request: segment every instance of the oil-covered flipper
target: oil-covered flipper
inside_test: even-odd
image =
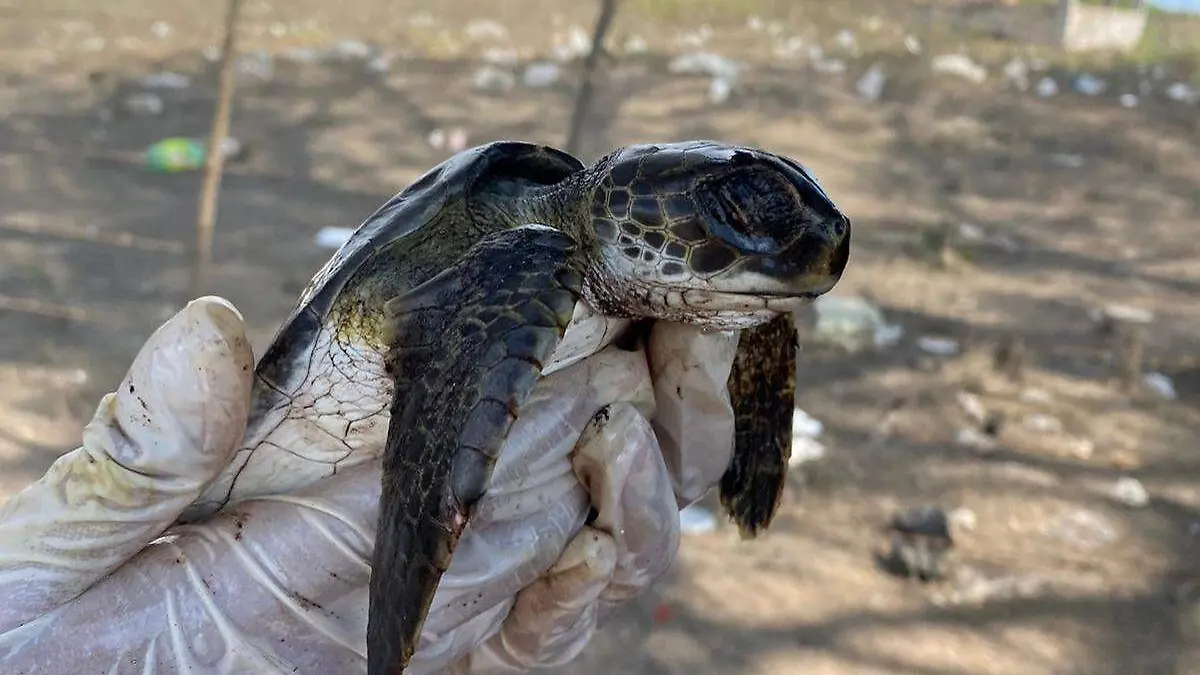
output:
[[[795,407],[795,375],[798,339],[793,316],[788,312],[763,325],[742,331],[728,383],[735,419],[735,442],[730,464],[720,482],[720,499],[727,512],[738,527],[742,538],[752,538],[770,525],[783,493],[791,450],[793,415]]]
[[[382,493],[370,584],[367,636],[368,675],[399,675],[411,659],[439,582],[476,501],[486,492],[498,453],[523,404],[562,337],[581,291],[583,278],[575,242],[568,235],[542,226],[527,226],[484,237],[461,261],[409,293],[389,302],[384,310],[389,349],[386,362],[395,384],[383,461]]]

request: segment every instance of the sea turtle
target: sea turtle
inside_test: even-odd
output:
[[[464,150],[426,173],[371,215],[313,279],[256,367],[251,424],[242,454],[208,492],[209,500],[228,501],[243,470],[278,471],[288,443],[318,445],[337,435],[324,460],[374,441],[382,447],[383,483],[370,586],[367,640],[369,675],[402,674],[417,644],[425,615],[474,505],[487,489],[496,456],[525,399],[558,345],[581,297],[603,316],[690,323],[716,330],[743,330],[729,382],[737,423],[734,456],[720,486],[723,505],[746,537],[768,526],[780,498],[790,447],[796,341],[790,312],[835,286],[849,258],[850,223],[806,170],[788,158],[756,149],[701,141],[624,147],[585,167],[577,158],[551,147],[507,140]],[[271,457],[254,467],[259,450]]]

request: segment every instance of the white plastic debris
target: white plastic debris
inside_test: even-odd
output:
[[[555,45],[552,50],[553,57],[560,62],[570,61],[583,56],[591,51],[591,38],[586,31],[577,26],[572,26],[565,36],[559,35],[555,36]]]
[[[827,450],[825,445],[816,439],[804,436],[793,438],[791,452],[788,463],[789,467],[796,467],[805,464],[822,460],[827,456]]]
[[[985,234],[982,228],[972,223],[964,222],[959,224],[958,229],[958,235],[960,239],[964,241],[975,242],[983,241],[985,238]]]
[[[320,228],[315,237],[315,241],[318,247],[330,249],[338,249],[348,241],[353,234],[355,230],[351,228],[341,227],[327,227]]]
[[[388,72],[391,68],[394,59],[394,55],[385,53],[376,56],[368,61],[366,65],[366,70],[371,73],[378,74],[382,74]]]
[[[188,88],[191,84],[191,78],[183,74],[167,71],[151,74],[145,77],[140,80],[140,85],[146,88],[153,89],[169,89],[180,90]]]
[[[332,45],[329,49],[329,55],[334,58],[341,60],[366,60],[374,53],[374,49],[366,43],[358,40],[340,40]]]
[[[1108,86],[1106,81],[1100,78],[1087,74],[1081,74],[1075,79],[1074,84],[1075,90],[1087,96],[1097,96],[1105,92]]]
[[[1182,82],[1178,82],[1169,86],[1165,91],[1166,96],[1171,100],[1182,103],[1194,104],[1200,102],[1200,89],[1196,89]]]
[[[472,77],[472,85],[475,89],[492,92],[505,92],[511,90],[516,84],[516,77],[512,72],[490,65],[486,65],[475,71]]]
[[[860,96],[870,101],[875,102],[880,100],[887,79],[882,65],[878,64],[874,64],[860,77],[855,86],[857,91]]]
[[[987,72],[984,67],[976,63],[966,55],[958,54],[943,54],[933,58],[931,62],[931,69],[937,73],[953,75],[966,79],[977,84],[984,82],[987,77]]]
[[[1035,413],[1025,417],[1023,421],[1026,427],[1036,432],[1048,434],[1056,434],[1063,432],[1064,426],[1061,420],[1053,416],[1041,413]]]
[[[849,51],[855,51],[857,48],[857,41],[853,33],[848,30],[843,29],[836,34],[834,40],[835,45],[844,50]]]
[[[1051,402],[1052,398],[1049,393],[1044,390],[1035,388],[1029,388],[1021,391],[1019,395],[1019,401],[1027,403],[1045,404]]]
[[[1170,377],[1162,373],[1154,372],[1144,374],[1143,379],[1146,386],[1157,395],[1166,400],[1177,400],[1177,392],[1173,382]]]
[[[1155,321],[1155,314],[1151,311],[1137,306],[1114,303],[1089,311],[1089,318],[1096,323],[1107,319],[1115,322],[1132,324],[1147,325]]]
[[[828,59],[824,57],[812,60],[810,64],[814,71],[823,74],[828,74],[835,75],[844,73],[847,69],[846,63],[839,59]]]
[[[241,75],[252,77],[261,80],[269,80],[273,76],[274,64],[271,54],[263,51],[242,54],[235,62],[235,70]]]
[[[956,432],[955,441],[957,445],[976,450],[985,451],[994,450],[997,446],[997,441],[992,437],[986,434],[974,427],[962,427]]]
[[[967,415],[971,419],[978,423],[983,423],[986,418],[986,410],[979,397],[972,393],[965,391],[958,391],[956,394],[956,400],[959,405]]]
[[[736,76],[716,76],[711,79],[708,92],[708,98],[711,104],[718,105],[724,103],[729,100],[737,80]]]
[[[1003,75],[1006,81],[1022,91],[1029,89],[1029,66],[1026,61],[1018,57],[1015,57],[1003,66]]]
[[[977,525],[977,516],[971,509],[964,507],[959,507],[952,510],[948,515],[948,521],[953,529],[964,531],[971,531],[976,529]]]
[[[681,534],[688,535],[706,534],[715,531],[717,527],[717,518],[712,512],[697,504],[693,504],[681,510],[679,515],[680,519],[680,528]]]
[[[1118,536],[1116,529],[1102,516],[1092,511],[1077,509],[1062,514],[1043,524],[1042,531],[1045,535],[1086,550],[1095,549],[1114,542]]]
[[[508,37],[508,31],[506,27],[494,21],[485,19],[477,19],[469,23],[464,29],[464,33],[469,39],[477,41],[485,40],[489,39],[494,40],[502,40]]]
[[[957,354],[960,350],[960,343],[954,339],[934,336],[922,336],[917,341],[918,347],[923,351],[930,354],[940,356],[951,356]]]
[[[522,76],[522,82],[524,86],[532,88],[543,88],[548,87],[558,82],[561,77],[561,69],[557,64],[550,62],[536,62],[528,65],[524,70]]]
[[[726,75],[737,75],[743,67],[739,63],[711,52],[692,52],[675,57],[668,65],[668,70],[673,73],[686,74],[705,74],[713,76]]]
[[[905,36],[904,41],[904,46],[908,52],[914,55],[920,54],[922,50],[921,41],[915,36],[910,34]]]
[[[630,35],[624,40],[623,49],[626,53],[633,54],[641,54],[647,52],[649,48],[645,39],[637,35]]]
[[[151,24],[150,31],[156,38],[165,39],[172,33],[172,28],[170,24],[164,21],[156,21]]]
[[[1149,504],[1150,498],[1148,491],[1138,479],[1126,476],[1118,479],[1113,486],[1112,494],[1113,498],[1125,505],[1134,508],[1140,508]]]
[[[803,38],[793,36],[781,41],[777,41],[773,48],[773,53],[777,58],[784,59],[794,58],[805,50],[806,44]]]
[[[142,116],[156,116],[161,115],[164,111],[165,105],[161,97],[152,93],[136,93],[128,95],[123,101],[122,104],[123,109],[132,114]]]
[[[1051,156],[1051,160],[1055,163],[1066,168],[1078,169],[1084,166],[1085,160],[1083,156],[1077,154],[1067,153],[1056,153]]]
[[[513,66],[520,60],[520,53],[516,48],[510,47],[492,47],[484,50],[481,54],[482,60],[491,64],[507,66]]]
[[[793,437],[801,437],[799,436],[814,438],[821,436],[824,430],[823,423],[809,415],[808,413],[798,408],[793,411],[792,432]]]
[[[1140,101],[1137,95],[1127,93],[1120,96],[1118,100],[1121,106],[1128,109],[1137,107]]]
[[[892,346],[898,342],[904,333],[902,327],[888,323],[879,309],[865,299],[857,296],[840,296],[824,295],[813,304],[817,317],[814,331],[816,338],[827,343],[836,344],[850,351],[858,351],[870,345],[878,349]]]
[[[1057,81],[1048,76],[1040,78],[1034,90],[1038,96],[1042,98],[1049,98],[1058,94],[1059,88]]]
[[[321,61],[321,56],[317,50],[308,48],[289,48],[279,53],[279,58],[286,62],[301,64],[314,64]]]

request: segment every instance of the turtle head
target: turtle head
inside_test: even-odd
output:
[[[626,313],[729,329],[754,325],[796,308],[831,290],[843,274],[849,256],[850,222],[806,170],[793,161],[764,151],[705,142],[625,147],[599,161],[589,172],[590,219],[603,264],[596,273],[602,278],[585,289],[591,303],[606,314]]]

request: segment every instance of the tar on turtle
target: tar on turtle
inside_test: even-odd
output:
[[[463,151],[428,172],[370,216],[314,278],[256,368],[248,442],[207,495],[227,502],[243,472],[280,471],[290,442],[332,467],[353,448],[376,442],[383,446],[383,481],[369,592],[368,675],[401,674],[412,655],[440,580],[477,501],[486,492],[500,447],[570,322],[578,298],[608,317],[689,323],[710,329],[743,331],[729,381],[737,428],[733,458],[720,486],[722,503],[745,537],[768,527],[782,494],[791,440],[796,343],[791,312],[835,287],[848,261],[851,223],[806,170],[791,159],[757,149],[699,141],[623,147],[588,166],[560,150],[522,142],[497,142]],[[390,415],[382,441],[362,420]],[[317,387],[318,370],[329,380]]]

